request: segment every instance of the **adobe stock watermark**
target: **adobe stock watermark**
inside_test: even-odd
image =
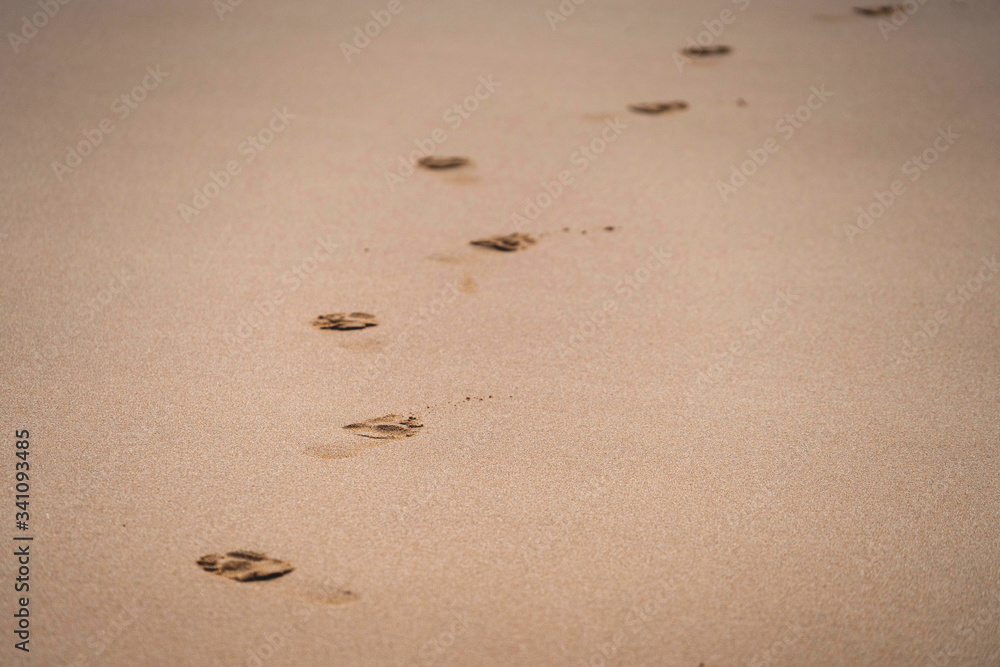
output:
[[[361,51],[369,45],[371,41],[380,35],[383,29],[387,28],[392,21],[393,17],[401,13],[404,9],[401,0],[389,0],[385,9],[373,10],[370,13],[374,20],[367,22],[364,26],[364,31],[359,25],[354,28],[354,38],[351,43],[341,42],[340,47],[347,63],[351,62],[352,57],[360,55]]]
[[[213,170],[209,170],[209,179],[202,186],[193,188],[193,197],[190,205],[183,203],[178,204],[178,213],[185,223],[189,223],[229,186],[235,177],[242,172],[242,166],[237,159],[231,159],[224,165],[224,169],[217,172]],[[246,164],[250,163],[287,128],[296,116],[288,112],[287,107],[283,107],[282,110],[274,109],[272,116],[264,127],[254,134],[249,136],[237,146],[236,152],[243,157]]]
[[[115,124],[111,117],[105,117],[92,129],[82,131],[84,138],[74,146],[67,145],[65,161],[52,160],[51,167],[58,180],[62,181],[64,177],[82,164],[84,158],[92,154],[108,135],[116,129]],[[148,96],[150,92],[156,89],[169,74],[161,70],[159,65],[146,67],[147,74],[138,85],[115,99],[110,108],[120,122],[126,120]]]
[[[945,300],[950,307],[939,308],[932,317],[923,321],[918,329],[905,339],[898,354],[894,355],[895,364],[899,365],[911,360],[919,353],[927,348],[945,326],[958,321],[962,316],[965,305],[991,281],[995,278],[1000,268],[996,254],[990,258],[984,257],[980,260],[981,265],[968,280],[956,286],[946,295]]]
[[[375,382],[383,371],[388,360],[386,352],[391,346],[405,344],[412,332],[426,329],[428,324],[439,316],[461,295],[457,280],[451,280],[441,288],[428,304],[419,307],[416,315],[410,317],[403,329],[392,341],[386,343],[381,351],[376,354],[365,370],[363,379],[369,387]]]
[[[130,601],[123,603],[121,607],[121,612],[108,622],[105,627],[86,637],[87,652],[81,651],[73,658],[72,662],[68,663],[67,667],[84,667],[90,663],[91,659],[99,659],[138,618],[140,613],[145,607],[139,597],[135,597]]]
[[[705,28],[694,36],[688,36],[686,40],[688,46],[694,48],[711,46],[722,34],[727,26],[732,25],[736,20],[738,15],[728,8],[722,10],[717,19],[709,19],[702,22]],[[683,72],[685,66],[689,65],[694,61],[682,52],[676,52],[673,57],[679,72]],[[738,7],[740,12],[745,11],[750,5],[751,0],[731,0],[732,4]]]
[[[232,13],[243,3],[243,0],[213,0],[212,5],[220,21],[220,22],[224,21],[227,14]]]
[[[529,224],[529,220],[533,222],[560,197],[566,187],[574,183],[575,177],[571,169],[560,170],[555,180],[541,182],[541,189],[532,197],[525,197],[522,211],[511,214],[510,218],[516,231],[523,232]],[[628,127],[620,118],[606,121],[600,135],[573,151],[568,160],[580,175],[584,174],[598,157],[606,152],[610,144],[614,143]]]
[[[873,193],[875,201],[870,202],[867,206],[857,208],[858,217],[855,224],[844,224],[844,231],[849,241],[853,244],[856,238],[868,230],[875,222],[883,217],[888,210],[906,191],[906,184],[903,180],[897,179],[890,184],[888,191],[877,191]],[[902,173],[908,177],[911,183],[917,182],[930,168],[960,137],[949,125],[947,130],[940,129],[932,144],[919,155],[914,155],[901,166]]]
[[[728,181],[717,181],[716,185],[723,203],[746,184],[749,178],[755,174],[781,147],[781,141],[788,142],[803,125],[811,119],[814,112],[822,108],[833,94],[824,85],[812,86],[806,102],[777,121],[775,125],[775,130],[781,138],[780,142],[774,135],[764,141],[761,147],[745,151],[750,159],[732,167]]]
[[[290,294],[296,292],[309,277],[324,263],[330,260],[339,244],[334,242],[329,235],[324,239],[317,239],[311,253],[291,266],[280,278],[280,287],[271,291],[255,301],[252,308],[246,314],[239,317],[234,334],[227,332],[223,334],[223,340],[228,346],[233,347],[246,340],[263,325],[266,319],[271,316]]]
[[[648,626],[674,598],[676,587],[676,579],[672,576],[660,589],[646,595],[642,601],[633,605],[627,610],[623,624],[625,628],[614,631],[606,641],[594,646],[588,655],[576,664],[580,667],[605,667],[618,661],[617,655],[629,639],[644,637],[648,632]]]
[[[743,326],[741,336],[723,349],[712,355],[714,361],[698,372],[696,385],[702,389],[727,376],[734,369],[736,362],[758,347],[765,335],[771,329],[800,302],[800,296],[792,292],[791,287],[777,292],[771,306],[763,310],[760,315],[752,318]]]
[[[113,272],[105,287],[99,290],[95,295],[85,302],[78,304],[76,312],[65,318],[67,324],[51,338],[49,342],[40,349],[36,348],[32,352],[31,363],[35,371],[43,371],[46,363],[50,362],[62,355],[64,346],[82,333],[81,323],[87,321],[92,322],[98,314],[107,308],[128,286],[136,277],[129,268],[125,267]]]
[[[884,40],[888,41],[889,35],[901,29],[909,20],[928,0],[903,0],[903,2],[894,5],[895,9],[891,14],[889,19],[881,18],[877,21],[877,25]]]
[[[62,7],[67,5],[74,0],[39,0],[35,3],[42,10],[29,16],[22,16],[20,29],[18,33],[8,32],[7,36],[15,54],[45,27],[61,11]]]
[[[802,632],[802,628],[794,622],[787,625],[781,636],[776,640],[767,648],[744,661],[745,667],[770,667],[776,664],[783,664],[781,661],[788,649],[793,645],[801,638]]]
[[[634,271],[626,273],[615,285],[613,294],[609,294],[603,301],[601,309],[592,311],[585,320],[573,328],[573,332],[569,337],[566,344],[557,343],[554,350],[560,360],[565,360],[579,351],[584,344],[595,336],[599,330],[607,324],[611,316],[617,313],[622,306],[630,301],[642,286],[649,282],[653,275],[668,264],[673,254],[659,247],[649,249],[647,256]]]
[[[556,30],[558,25],[567,21],[569,17],[575,13],[577,7],[584,4],[587,0],[561,0],[555,10],[546,10],[545,15],[552,31]]]
[[[285,618],[278,628],[253,641],[251,647],[247,649],[245,663],[246,667],[262,667],[283,648],[287,646],[295,634],[302,633],[313,640],[323,641],[311,633],[306,633],[301,629],[315,614],[326,606],[320,602],[306,600],[298,603]],[[343,587],[349,585],[347,582],[341,583],[329,576],[318,586],[313,588],[323,594],[328,593],[345,602],[357,599],[355,594]]]
[[[407,667],[430,667],[440,660],[468,630],[468,623],[462,618],[457,618],[433,637],[423,642],[415,658],[406,663]]]
[[[427,138],[414,140],[417,150],[404,157],[401,153],[398,157],[398,167],[393,171],[385,171],[384,176],[390,191],[394,191],[396,186],[402,183],[415,172],[417,162],[422,158],[432,155],[437,146],[446,142],[449,136],[444,128],[436,127]],[[479,84],[474,91],[460,102],[453,105],[444,112],[443,119],[453,132],[458,130],[467,119],[480,107],[481,103],[489,99],[501,84],[493,79],[493,74],[478,77]]]
[[[995,591],[991,590],[988,594],[987,603],[979,609],[975,616],[967,616],[961,621],[955,625],[953,633],[955,637],[950,640],[940,649],[927,655],[922,667],[944,667],[967,651],[970,643],[989,629],[995,634],[997,625],[997,617],[1000,612],[1000,595]],[[977,664],[997,664],[994,662]],[[961,664],[973,664],[966,661]]]

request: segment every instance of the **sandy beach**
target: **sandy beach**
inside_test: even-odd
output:
[[[0,6],[0,126],[0,415],[4,493],[0,665],[389,665],[671,665],[695,667],[809,665],[1000,666],[1000,188],[1000,5],[984,0],[926,0],[857,12],[849,2],[578,0],[463,2],[448,0],[12,1]]]

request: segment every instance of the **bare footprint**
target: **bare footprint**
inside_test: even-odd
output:
[[[419,166],[429,169],[436,170],[451,169],[467,165],[471,161],[467,158],[456,156],[445,157],[427,156],[418,161]]]
[[[414,436],[423,425],[416,416],[405,417],[395,414],[390,414],[385,416],[369,419],[364,422],[348,424],[343,427],[356,435],[369,438],[397,440]]]
[[[695,57],[695,58],[716,56],[730,53],[732,51],[731,47],[724,45],[713,45],[709,46],[694,46],[683,49],[682,53],[690,57]]]
[[[364,329],[364,328],[378,325],[376,316],[368,313],[360,312],[353,312],[351,313],[333,313],[319,316],[311,323],[314,327],[325,330],[343,330]]]
[[[273,579],[284,575],[294,570],[294,566],[289,563],[268,557],[261,553],[250,551],[232,551],[224,555],[210,554],[201,557],[196,563],[205,571],[233,580],[243,582]]]
[[[683,101],[674,101],[670,102],[656,102],[632,104],[628,105],[628,109],[633,112],[653,115],[689,109],[688,103]]]
[[[471,241],[470,245],[485,247],[503,251],[511,251],[524,250],[537,242],[533,237],[527,234],[519,233],[511,233],[513,234],[502,235]]]
[[[897,4],[887,5],[869,7],[861,7],[857,6],[853,7],[853,11],[858,14],[871,17],[886,16],[891,15],[898,11],[902,10],[904,6]]]
[[[412,415],[408,417],[396,414],[391,414],[347,425],[341,427],[357,436],[372,440],[399,440],[414,436],[423,425],[417,417]],[[382,443],[372,442],[364,444],[357,441],[350,443],[332,443],[306,448],[302,453],[308,456],[324,459],[342,459],[352,457]]]

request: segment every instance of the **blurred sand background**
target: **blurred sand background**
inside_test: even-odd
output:
[[[0,44],[0,193],[3,476],[13,469],[13,430],[32,432],[33,622],[30,661],[10,646],[14,594],[4,582],[2,664],[66,665],[856,665],[1000,665],[1000,482],[1000,310],[995,273],[965,299],[955,295],[1000,249],[998,3],[930,0],[888,37],[846,2],[673,2],[588,0],[552,28],[552,2],[410,1],[349,63],[341,48],[388,3],[246,0],[220,17],[210,0],[167,3],[110,1],[69,3],[23,45]],[[274,581],[242,584],[206,574],[194,564],[200,555],[251,548],[295,564],[295,572]],[[388,413],[421,415],[423,432],[340,460],[306,454],[357,441],[340,426]],[[512,218],[566,169],[575,181],[522,230],[540,239],[524,253],[470,248],[471,239],[515,231]],[[385,175],[438,128],[447,136],[435,153],[471,157],[475,165],[453,172],[417,171],[390,190]],[[731,54],[678,67],[674,56],[727,9],[735,18],[713,42],[733,46]],[[781,147],[725,201],[716,185],[773,136]],[[317,331],[308,325],[317,314],[355,310],[375,313],[381,325],[360,331]],[[241,172],[188,222],[177,210],[233,159]],[[68,174],[51,165],[107,118],[115,129]],[[906,191],[860,236],[844,231],[896,179]],[[960,137],[913,183],[902,169],[949,128]],[[786,140],[775,126],[823,85],[832,95]],[[277,108],[295,116],[250,163],[240,144],[267,126]],[[626,128],[581,173],[578,153],[617,118]],[[147,78],[147,67],[166,73],[124,119],[111,105]],[[475,93],[482,76],[499,84],[456,128],[447,111]],[[627,104],[685,99],[690,109],[660,117],[631,114]],[[0,28],[16,33],[35,2],[4,2]],[[350,589],[359,600],[324,605],[328,591]],[[946,314],[933,337],[916,335],[942,309]],[[12,582],[15,564],[0,558],[0,577]],[[642,272],[654,249],[671,259]],[[770,311],[782,292],[793,305]]]

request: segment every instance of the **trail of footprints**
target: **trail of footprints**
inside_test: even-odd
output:
[[[327,459],[340,459],[354,456],[380,443],[405,440],[419,434],[424,426],[418,415],[388,414],[344,425],[342,429],[358,439],[355,443],[311,448],[304,451],[306,455]],[[259,582],[277,579],[294,571],[295,567],[290,563],[251,550],[237,550],[219,554],[206,554],[197,560],[197,565],[206,572],[237,582]],[[311,323],[316,329],[330,331],[358,331],[377,326],[378,318],[370,313],[355,311],[319,315]],[[469,241],[472,246],[508,253],[526,250],[539,242],[533,235],[516,232]],[[682,100],[631,103],[625,107],[634,114],[653,116],[672,115],[689,109],[689,104]],[[469,158],[458,156],[431,156],[418,160],[418,166],[429,171],[459,171],[474,164]],[[714,58],[732,53],[732,48],[723,44],[686,47],[680,51],[686,57],[697,59]],[[314,602],[332,605],[341,605],[357,601],[361,596],[347,589],[307,596]],[[870,7],[853,7],[855,14],[871,17],[887,16],[901,10],[901,5],[893,4]],[[487,398],[468,396],[464,402],[483,401]],[[608,224],[600,229],[607,232],[615,231],[616,227]],[[744,108],[748,103],[740,97],[735,104]],[[543,237],[555,232],[542,232],[538,236]],[[564,233],[572,231],[569,227],[559,230]],[[587,234],[587,230],[580,230],[580,234]],[[458,406],[461,402],[448,404]]]
[[[352,457],[383,442],[400,441],[419,435],[424,425],[418,416],[413,414],[388,414],[341,426],[343,430],[359,439],[349,444],[331,445],[306,449],[305,454],[316,458],[339,459]],[[257,582],[277,579],[295,571],[292,564],[255,551],[236,550],[220,554],[206,554],[197,560],[197,565],[206,572],[237,582]],[[358,331],[379,325],[378,318],[373,314],[360,311],[320,314],[310,323],[314,328],[326,331]],[[539,239],[527,233],[516,232],[471,240],[471,246],[508,253],[525,250],[537,244]],[[686,101],[676,100],[665,102],[646,102],[630,104],[626,108],[633,113],[653,116],[685,111],[690,107]],[[418,166],[429,171],[456,171],[473,164],[469,158],[458,156],[431,156],[418,160]],[[328,604],[345,604],[361,599],[357,593],[345,590],[310,597],[313,601]],[[687,56],[701,58],[728,54],[731,49],[727,46],[691,47],[683,51]],[[486,397],[466,396],[465,403],[493,399],[493,394]],[[605,225],[599,229],[606,232],[616,231],[616,225]],[[557,232],[540,232],[537,237],[544,237]],[[567,226],[558,231],[565,233],[573,231]],[[461,402],[448,404],[455,408]],[[584,229],[579,232],[586,235],[588,230]]]

